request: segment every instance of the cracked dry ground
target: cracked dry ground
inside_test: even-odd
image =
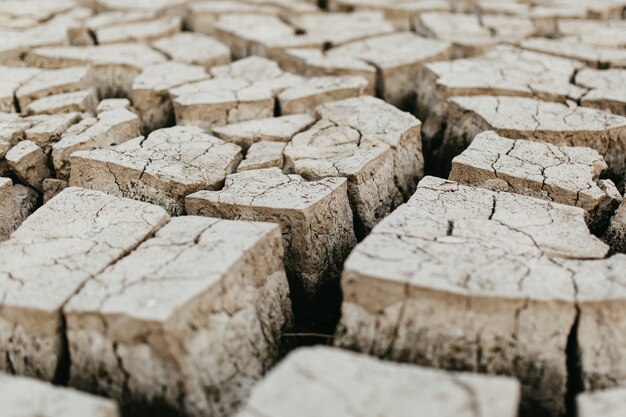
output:
[[[626,0],[15,0],[0,0],[0,417],[626,417],[626,46]]]

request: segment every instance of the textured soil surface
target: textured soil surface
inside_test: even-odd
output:
[[[626,417],[626,39],[626,0],[0,0],[0,417]]]

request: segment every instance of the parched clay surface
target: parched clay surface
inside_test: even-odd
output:
[[[114,147],[73,153],[71,157],[71,170],[70,185],[103,191],[116,196],[132,198],[162,206],[172,215],[184,214],[184,197],[197,191],[206,189],[219,190],[228,174],[234,173],[241,159],[241,149],[236,145],[225,142],[194,127],[177,126],[155,131],[146,138],[139,137]]]
[[[581,105],[607,110],[619,115],[626,116],[626,69],[614,69],[602,70],[587,69],[577,72],[575,82],[579,85],[590,90],[582,98]]]
[[[285,248],[285,261],[288,272],[296,276],[301,286],[310,297],[314,297],[321,286],[328,280],[337,279],[342,262],[355,244],[353,221],[347,193],[347,180],[340,178],[327,178],[316,181],[307,181],[297,175],[285,175],[277,167],[263,170],[247,171],[227,176],[223,190],[217,191],[201,191],[186,197],[187,214],[241,220],[260,221],[278,223],[282,229]]]
[[[362,355],[326,347],[302,348],[292,353],[255,388],[247,405],[235,416],[240,417],[270,416],[275,417],[288,417],[296,415],[304,417],[328,417],[340,415],[356,415],[367,417],[386,415],[405,417],[418,415],[467,417],[479,415],[487,417],[517,417],[519,398],[519,383],[511,378],[482,376],[458,373],[451,373],[414,366],[388,363]],[[298,397],[299,401],[284,400]]]
[[[185,216],[174,219],[127,256],[86,283],[64,308],[71,357],[70,386],[105,395],[121,402],[128,411],[170,411],[178,415],[201,416],[228,416],[246,398],[251,387],[280,356],[281,332],[288,330],[292,322],[288,287],[282,259],[283,250],[280,232],[276,225]]]
[[[473,97],[452,97],[449,102],[449,121],[441,151],[442,155],[455,155],[468,146],[476,135],[483,131],[492,130],[506,138],[544,141],[558,146],[578,146],[591,148],[599,152],[605,159],[611,171],[618,175],[626,168],[624,158],[626,139],[626,118],[603,111],[589,108],[518,97],[488,96],[475,96]]]
[[[112,401],[81,393],[71,389],[61,388],[31,379],[4,375],[0,375],[0,399],[3,405],[3,411],[7,416],[24,417],[55,417],[59,416],[72,417],[90,416],[95,417],[119,417],[118,406]]]
[[[346,262],[342,278],[344,299],[341,321],[336,340],[336,344],[386,358],[449,369],[468,370],[516,376],[523,383],[523,408],[555,415],[563,411],[567,382],[566,351],[569,336],[577,317],[576,300],[577,285],[573,281],[575,265],[561,265],[570,259],[595,259],[603,263],[609,247],[590,234],[585,224],[583,210],[514,194],[497,192],[459,185],[445,180],[428,177],[423,180],[411,200],[380,223],[352,253]],[[603,269],[597,267],[596,280],[611,281]]]
[[[452,161],[452,170],[448,179],[461,183],[490,189],[517,193],[558,203],[571,205],[583,208],[587,214],[587,220],[593,229],[597,229],[599,224],[606,223],[622,200],[621,195],[611,180],[601,180],[601,176],[608,168],[602,157],[594,149],[578,147],[558,147],[547,143],[504,138],[493,132],[485,132],[476,136],[470,146]]]
[[[19,229],[13,233],[10,239],[0,244],[0,351],[0,369],[3,371],[53,381],[60,365],[63,346],[61,307],[89,279],[122,257],[167,222],[168,217],[163,209],[143,203],[109,196],[99,192],[76,188],[68,188],[54,198],[23,222]]]
[[[579,417],[619,417],[623,416],[623,406],[626,399],[626,389],[621,388],[602,391],[598,391],[590,393],[585,393],[579,394],[576,400],[577,408]]]

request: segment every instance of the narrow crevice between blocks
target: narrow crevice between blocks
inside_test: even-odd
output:
[[[576,314],[575,319],[567,339],[566,352],[567,380],[567,385],[565,397],[565,417],[576,417],[576,396],[583,391],[584,387],[580,348],[578,344],[578,332],[580,317],[580,307],[576,305]]]

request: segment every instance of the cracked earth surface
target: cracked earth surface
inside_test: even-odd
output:
[[[0,0],[0,404],[1,417],[93,416],[98,417],[265,417],[318,416],[618,417],[626,410],[626,145],[626,0]]]

